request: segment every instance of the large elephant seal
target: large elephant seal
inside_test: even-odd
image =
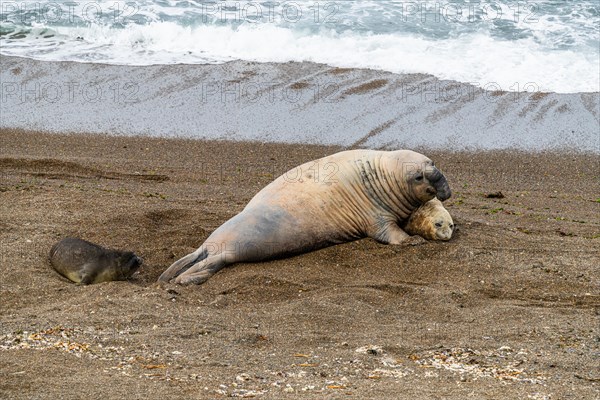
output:
[[[106,249],[100,246],[78,238],[65,238],[54,245],[50,252],[50,262],[53,268],[60,274],[74,282],[86,285],[101,282],[127,279],[142,265],[142,260],[131,252]]]
[[[443,207],[442,203],[439,199],[434,198],[421,206],[412,213],[406,223],[401,225],[406,233],[413,235],[419,235],[426,239],[447,241],[451,239],[454,228],[454,224],[451,216],[447,210]]]
[[[215,230],[197,250],[172,264],[160,277],[160,281],[173,281],[179,284],[202,283],[226,265],[238,262],[254,262],[304,253],[337,244],[368,237],[387,244],[399,244],[411,237],[399,227],[398,223],[407,219],[414,210],[436,196],[441,200],[449,199],[451,191],[445,178],[430,159],[421,154],[407,150],[391,151],[351,150],[338,153],[304,164],[289,171],[272,182],[255,195],[242,211]]]

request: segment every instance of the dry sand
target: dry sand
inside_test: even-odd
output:
[[[408,246],[384,246],[367,239],[288,259],[226,268],[200,287],[159,286],[154,281],[176,259],[199,246],[211,231],[242,209],[255,193],[287,168],[341,149],[330,147],[47,134],[0,130],[0,399],[206,399],[240,396],[275,399],[597,399],[600,394],[600,266],[600,195],[598,155],[559,154],[428,152],[447,175],[455,195],[445,203],[460,228],[451,242]],[[76,287],[51,269],[46,258],[52,243],[69,234],[108,246],[133,250],[145,259],[144,267],[129,281]],[[500,190],[505,198],[485,197]]]

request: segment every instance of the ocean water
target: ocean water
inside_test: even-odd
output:
[[[599,0],[506,1],[417,1],[368,0],[318,1],[308,0],[286,1],[226,1],[140,0],[133,2],[108,0],[63,2],[42,0],[38,1],[1,1],[0,14],[0,54],[55,61],[71,61],[137,65],[189,63],[221,63],[233,60],[245,60],[265,62],[310,61],[341,67],[369,68],[399,73],[430,73],[440,78],[468,82],[487,89],[511,91],[600,92],[600,4]]]

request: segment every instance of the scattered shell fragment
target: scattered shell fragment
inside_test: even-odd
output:
[[[422,367],[427,368],[432,368],[449,370],[458,374],[467,379],[465,375],[469,375],[475,378],[494,378],[506,381],[522,382],[540,384],[546,379],[541,376],[529,376],[525,370],[517,367],[523,363],[520,359],[513,362],[505,362],[505,365],[498,364],[498,358],[505,359],[507,353],[512,353],[513,351],[510,347],[504,346],[496,350],[485,352],[469,349],[455,348],[438,351],[431,351],[421,355],[411,355],[409,358]],[[476,362],[478,358],[485,360],[485,362]]]
[[[384,353],[384,352],[381,346],[375,345],[365,345],[367,346],[363,346],[356,349],[355,352],[360,353],[366,354],[377,355]]]

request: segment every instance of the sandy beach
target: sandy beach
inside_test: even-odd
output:
[[[600,275],[598,255],[600,237],[598,159],[596,154],[577,153],[498,151],[426,151],[447,176],[454,194],[445,204],[459,227],[451,242],[406,246],[386,246],[367,239],[284,260],[226,268],[201,287],[157,286],[156,279],[173,261],[197,247],[216,227],[241,210],[251,197],[275,177],[298,164],[343,149],[329,146],[45,133],[4,128],[0,130],[0,359],[0,397],[14,399],[86,398],[209,399],[232,396],[272,399],[596,399],[600,394],[598,362],[600,355]],[[142,269],[129,281],[77,286],[60,277],[48,264],[47,255],[52,243],[71,234],[106,246],[133,250],[145,260]]]
[[[79,3],[42,1],[4,2],[0,11],[0,399],[185,399],[562,400],[600,400],[600,96],[598,32],[600,8],[598,1],[482,2],[246,2],[164,1]],[[181,286],[156,280],[172,263],[198,248],[218,227],[241,211],[255,194],[279,176],[300,164],[348,149],[415,150],[431,158],[447,178],[453,195],[443,203],[457,226],[450,241],[387,245],[364,239],[289,258],[226,267],[201,286]],[[106,247],[135,252],[144,264],[129,280],[78,286],[55,272],[48,259],[52,245],[66,237],[78,237]],[[334,212],[316,223],[342,219]],[[278,216],[276,208],[264,212]]]

